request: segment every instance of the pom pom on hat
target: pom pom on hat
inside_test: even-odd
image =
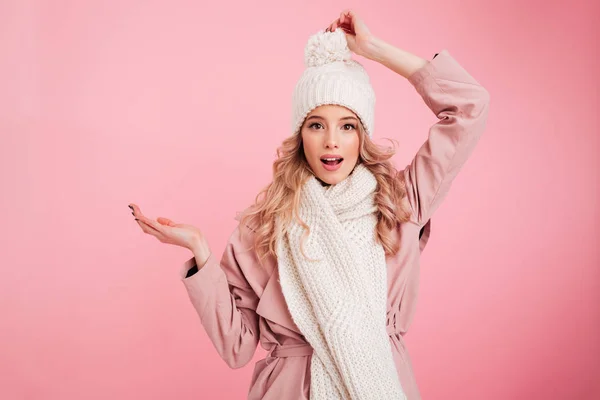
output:
[[[351,59],[351,52],[348,47],[345,32],[341,29],[337,29],[332,32],[320,31],[310,37],[305,47],[304,63],[306,67],[311,67],[320,66],[337,61],[346,61]]]

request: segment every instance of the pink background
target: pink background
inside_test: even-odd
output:
[[[406,338],[424,399],[600,399],[600,298],[598,70],[598,2],[506,1],[335,1],[307,1],[297,4],[276,0],[258,2],[138,1],[43,1],[7,0],[0,2],[0,204],[2,208],[0,302],[0,399],[243,399],[255,364],[231,371],[210,344],[177,276],[190,251],[163,244],[141,232],[126,205],[135,201],[149,217],[163,216],[200,226],[219,255],[236,223],[233,218],[269,180],[276,147],[288,134],[292,88],[303,69],[303,48],[309,35],[326,26],[346,7],[354,7],[377,36],[427,59],[445,48],[491,93],[491,111],[486,132],[433,219],[431,239],[422,259],[422,284],[417,318]],[[412,157],[437,119],[405,79],[373,61],[358,58],[370,72],[377,97],[375,138],[393,137],[401,143],[395,162],[402,168]],[[265,355],[259,347],[254,362]]]

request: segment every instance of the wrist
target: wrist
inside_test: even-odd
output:
[[[194,256],[198,268],[202,268],[210,256],[211,254],[210,248],[208,244],[205,240],[200,240],[196,242],[190,249]]]
[[[385,48],[387,44],[385,41],[378,37],[370,35],[366,43],[364,52],[363,56],[368,59],[381,63],[383,60],[382,56],[385,51]]]
[[[399,48],[377,37],[372,36],[366,43],[367,53],[366,57],[383,65],[402,76],[408,78],[418,70],[428,64],[428,61],[407,51]]]

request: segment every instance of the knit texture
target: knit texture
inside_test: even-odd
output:
[[[406,399],[399,380],[393,359],[391,345],[386,329],[387,271],[384,248],[376,240],[375,232],[377,221],[374,199],[377,183],[372,173],[362,164],[358,164],[346,179],[335,185],[323,187],[313,175],[302,188],[298,215],[311,229],[304,243],[305,259],[300,248],[305,229],[295,220],[290,223],[285,234],[277,240],[277,253],[281,287],[292,318],[314,350],[311,365],[311,381],[310,398],[315,400],[358,399],[363,400]]]
[[[366,133],[372,137],[374,126],[375,93],[370,83],[370,78],[361,64],[351,58],[351,52],[348,47],[345,33],[341,28],[332,32],[320,31],[310,37],[305,47],[304,56],[305,69],[294,89],[292,101],[292,134],[298,133],[305,118],[316,107],[326,104],[332,104],[344,106],[354,112],[364,125]]]

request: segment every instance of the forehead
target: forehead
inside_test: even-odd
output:
[[[311,116],[320,116],[327,119],[331,118],[334,119],[348,117],[356,117],[356,114],[349,109],[343,106],[339,105],[328,104],[319,106],[312,110],[307,116],[307,118]]]

